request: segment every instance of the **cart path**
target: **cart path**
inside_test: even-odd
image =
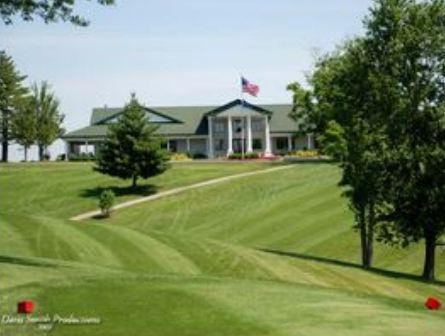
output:
[[[281,166],[267,169],[231,175],[210,180],[205,181],[190,185],[176,188],[168,190],[152,195],[135,199],[118,204],[112,208],[113,211],[122,209],[143,203],[152,201],[173,195],[186,191],[199,188],[217,184],[237,179],[251,176],[255,175],[264,174],[281,170],[288,169],[296,165],[285,165]],[[75,221],[79,221],[91,218],[97,216],[101,216],[101,212],[99,209],[94,211],[90,211],[70,218],[70,220]]]

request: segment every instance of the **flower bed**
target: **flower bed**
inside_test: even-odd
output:
[[[324,155],[321,155],[318,151],[314,150],[298,150],[288,154],[284,157],[284,161],[291,162],[302,162],[323,161],[329,161],[333,160],[329,157]]]
[[[187,155],[183,153],[172,153],[170,156],[170,160],[173,161],[192,161],[192,159]]]

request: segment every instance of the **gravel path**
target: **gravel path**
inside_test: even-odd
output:
[[[271,172],[287,169],[295,166],[293,165],[287,165],[283,166],[277,167],[263,170],[244,173],[237,174],[205,181],[190,185],[182,187],[172,189],[148,196],[139,198],[121,203],[113,207],[113,211],[125,208],[139,204],[156,200],[162,198],[180,193],[185,191],[190,190],[221,183],[241,178],[255,175],[264,174]],[[97,216],[101,215],[101,210],[95,210],[71,217],[70,220],[75,221],[79,221],[91,218]]]

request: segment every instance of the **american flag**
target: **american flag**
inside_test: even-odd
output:
[[[243,77],[241,77],[242,91],[243,92],[245,92],[255,97],[258,95],[260,89],[258,85],[253,84]]]

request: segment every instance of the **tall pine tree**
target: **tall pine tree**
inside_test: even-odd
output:
[[[11,115],[16,111],[27,92],[27,90],[22,83],[26,76],[22,76],[16,69],[15,65],[11,57],[7,55],[5,51],[0,51],[0,106],[1,128],[1,136],[2,152],[1,161],[6,162],[8,161],[8,149],[10,137],[10,123]]]
[[[132,187],[136,187],[138,178],[148,178],[163,173],[168,167],[168,156],[166,151],[161,147],[163,139],[153,133],[157,130],[157,126],[151,125],[148,120],[144,109],[138,102],[133,93],[130,103],[126,105],[120,117],[116,123],[110,125],[108,133],[104,144],[100,151],[99,158],[94,169],[99,172],[124,179],[132,179]]]

